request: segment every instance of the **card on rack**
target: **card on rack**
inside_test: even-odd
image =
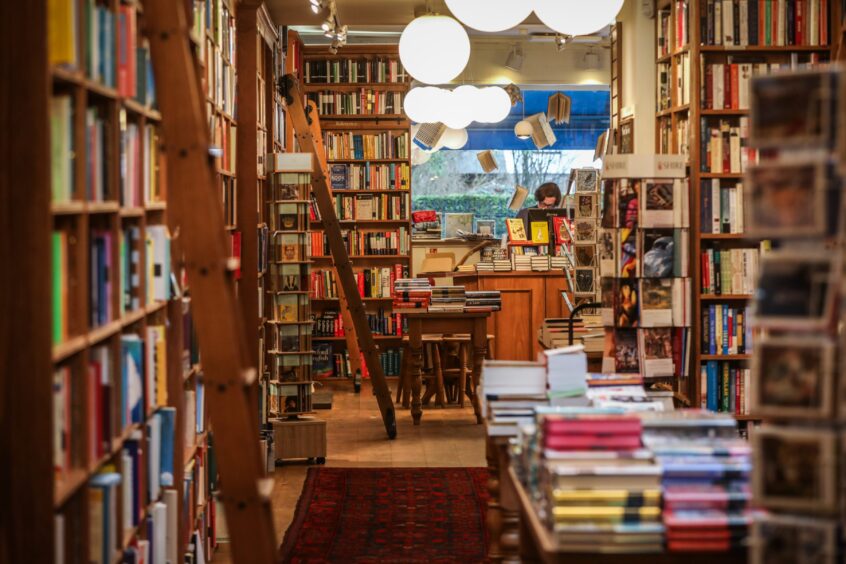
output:
[[[589,193],[596,192],[598,187],[598,175],[596,169],[590,168],[574,169],[575,179],[575,187],[577,193]]]
[[[574,245],[574,251],[575,267],[596,267],[596,245],[589,244],[587,245]]]
[[[642,277],[659,278],[676,276],[677,269],[675,265],[675,229],[652,229],[644,229],[640,231],[640,249],[642,251],[641,266]]]
[[[644,327],[667,327],[672,325],[673,319],[673,278],[641,278],[640,283],[640,292],[641,306],[640,325]]]
[[[575,296],[594,296],[596,293],[596,269],[592,268],[585,268],[575,267]]]
[[[642,356],[642,373],[645,378],[670,377],[674,375],[673,348],[673,340],[672,327],[657,327],[655,328],[645,328],[638,331],[640,341],[639,345]]]
[[[834,147],[835,133],[840,131],[843,115],[838,106],[846,102],[838,95],[842,74],[827,68],[798,72],[793,71],[755,77],[751,83],[751,103],[750,144],[754,147],[795,147],[805,149],[826,149]]]
[[[829,513],[837,509],[837,434],[833,430],[814,428],[783,427],[766,425],[755,430],[751,437],[756,458],[753,468],[753,493],[757,504],[764,508],[805,511],[811,513]]]
[[[617,190],[616,201],[618,210],[615,226],[632,230],[636,229],[639,224],[639,200],[640,180],[621,179],[617,185]]]
[[[835,347],[831,341],[823,336],[786,336],[766,336],[756,344],[752,365],[753,392],[752,397],[752,412],[765,417],[815,419],[832,417],[834,408],[834,355]]]
[[[615,254],[618,258],[618,273],[620,278],[636,278],[639,274],[638,249],[638,235],[635,229],[622,228],[617,231],[618,242]]]
[[[579,219],[597,218],[597,196],[594,194],[583,194],[577,193],[575,197],[575,217]]]
[[[613,333],[614,349],[614,362],[615,360],[614,372],[621,373],[640,373],[637,329],[615,329]]]
[[[573,223],[574,243],[579,244],[595,244],[597,241],[597,230],[596,221],[592,219],[576,219]]]
[[[616,230],[612,229],[600,229],[598,232],[598,250],[599,254],[598,263],[601,277],[613,277],[617,275],[615,255],[615,240]]]
[[[615,327],[631,328],[639,326],[639,316],[638,281],[635,279],[618,279],[616,283],[616,290],[614,299],[615,321]]]
[[[840,188],[829,190],[829,168],[823,158],[796,162],[773,162],[750,168],[747,174],[746,204],[747,216],[745,223],[749,234],[762,237],[786,237],[823,236],[833,233],[838,210]],[[827,207],[835,213],[827,213]]]
[[[821,251],[791,251],[785,250],[766,253],[761,257],[759,282],[757,290],[756,315],[759,326],[767,328],[806,329],[823,329],[830,323],[834,309],[834,303],[837,291],[834,281],[837,268],[831,255]]]
[[[772,562],[817,562],[821,564],[833,564],[837,561],[839,522],[835,520],[826,520],[801,516],[771,514],[759,515],[753,522],[750,537],[750,563],[755,564],[764,564]]]

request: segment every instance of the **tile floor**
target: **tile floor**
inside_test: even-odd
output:
[[[326,459],[326,466],[349,467],[427,467],[450,466],[480,467],[486,465],[484,431],[482,425],[477,425],[469,402],[462,408],[451,406],[445,408],[425,407],[421,424],[415,428],[408,410],[397,406],[397,439],[389,441],[385,432],[376,400],[369,388],[365,386],[360,394],[352,393],[350,385],[337,385],[334,390],[334,402],[332,410],[318,410],[317,416],[327,420],[328,455]],[[286,463],[276,468],[273,497],[274,517],[280,545],[292,519],[308,467],[306,463]],[[231,563],[228,546],[222,545],[211,562],[218,564]]]

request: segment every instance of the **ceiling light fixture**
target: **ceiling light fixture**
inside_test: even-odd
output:
[[[515,125],[514,132],[517,138],[521,140],[529,139],[532,135],[533,129],[532,125],[525,117],[525,101],[523,101],[522,115],[522,119]]]
[[[415,19],[404,28],[399,43],[399,52],[401,61],[405,69],[412,77],[426,84],[446,84],[459,76],[466,66],[470,55],[470,40],[463,26],[451,17],[439,15],[425,15]]]
[[[446,0],[446,5],[455,17],[467,26],[474,29],[485,32],[499,32],[513,28],[525,20],[532,13],[532,2],[517,0]]]
[[[514,44],[508,54],[506,59],[505,66],[506,68],[515,72],[519,72],[522,68],[524,59],[522,47],[517,44]]]
[[[574,36],[591,34],[601,29],[613,21],[619,12],[624,0],[592,0],[587,8],[582,0],[533,0],[535,13],[544,25],[562,34]]]

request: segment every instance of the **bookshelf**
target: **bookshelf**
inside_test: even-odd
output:
[[[23,31],[4,35],[25,48],[29,37],[35,44],[22,61],[19,73],[8,67],[20,87],[4,99],[4,106],[27,121],[14,145],[21,153],[13,184],[29,186],[8,209],[16,209],[10,228],[20,224],[33,268],[21,264],[21,277],[27,284],[12,294],[21,309],[15,322],[27,345],[9,340],[12,361],[4,364],[33,383],[31,388],[2,394],[26,409],[8,409],[10,428],[33,429],[26,445],[51,444],[34,463],[25,463],[33,454],[8,447],[22,475],[4,479],[5,484],[30,484],[41,492],[36,498],[15,500],[12,505],[31,508],[20,513],[21,530],[8,539],[13,561],[50,561],[59,554],[69,561],[88,559],[94,553],[111,562],[121,554],[143,549],[153,531],[165,530],[176,539],[166,556],[176,562],[189,552],[189,543],[203,543],[208,553],[214,544],[211,493],[215,486],[213,442],[204,405],[203,372],[191,324],[191,296],[182,274],[178,228],[168,216],[167,166],[153,81],[149,47],[143,35],[144,11],[141,3],[100,2],[37,2],[13,19]],[[106,533],[107,513],[114,510],[114,532]],[[39,162],[31,161],[29,151],[38,149]],[[25,358],[29,366],[18,366],[13,359]],[[7,264],[19,260],[3,251]],[[27,530],[37,531],[37,539],[27,537]],[[60,10],[69,17],[54,18]]]
[[[400,342],[403,334],[402,318],[392,312],[392,280],[410,274],[411,190],[410,123],[402,113],[402,99],[409,87],[408,77],[402,71],[396,46],[378,45],[346,46],[335,55],[329,54],[326,47],[298,45],[292,51],[301,54],[296,66],[308,99],[315,102],[319,111],[337,215],[344,231],[348,249],[374,338],[383,343],[382,364],[387,376],[398,375]],[[325,241],[320,217],[311,222],[311,243],[313,267],[311,287],[315,319],[314,338],[314,377],[349,379],[355,374],[357,362],[348,356],[335,274]]]
[[[742,188],[746,167],[757,162],[758,154],[747,146],[747,123],[749,114],[748,79],[784,67],[801,66],[831,60],[841,20],[840,3],[824,1],[801,3],[811,16],[806,18],[792,10],[799,4],[746,0],[730,2],[711,0],[658,0],[656,23],[656,153],[686,155],[691,189],[691,210],[690,249],[693,305],[691,388],[683,391],[692,406],[709,406],[708,371],[718,370],[717,382],[727,367],[730,379],[747,382],[750,356],[747,345],[752,346],[756,336],[743,328],[746,306],[752,298],[755,268],[760,251],[768,249],[768,243],[743,233]],[[741,312],[742,345],[722,351],[709,350],[712,318],[718,320],[723,312],[730,312],[734,323],[737,312]],[[734,265],[735,279],[723,279],[716,274],[728,264]],[[751,421],[748,411],[737,411],[740,421]],[[822,21],[819,32],[809,24]],[[710,393],[712,409],[716,398]],[[750,24],[743,30],[741,20]]]

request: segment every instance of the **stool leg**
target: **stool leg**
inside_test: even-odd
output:
[[[433,367],[435,375],[436,391],[437,395],[436,399],[437,403],[440,407],[445,407],[446,403],[444,388],[444,379],[442,365],[442,355],[443,349],[440,343],[436,343],[433,347]]]
[[[466,385],[468,376],[467,367],[467,353],[469,346],[461,342],[459,350],[459,360],[460,364],[458,386],[459,405],[462,409],[465,405],[465,401]]]

